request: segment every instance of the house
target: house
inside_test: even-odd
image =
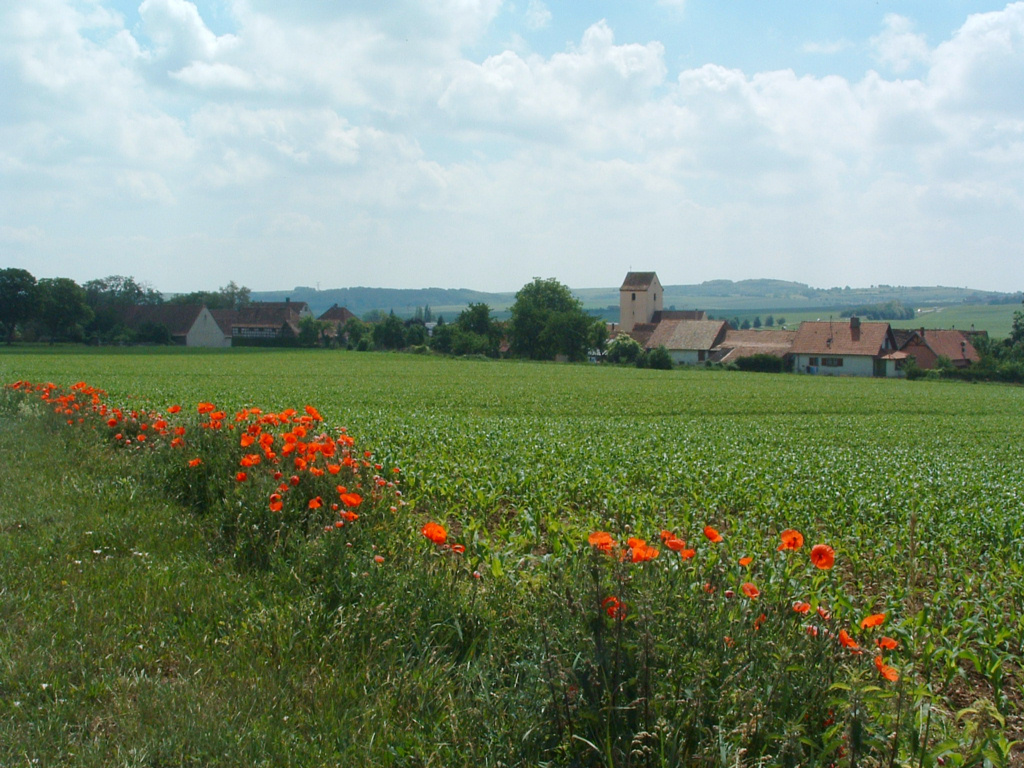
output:
[[[695,364],[711,361],[711,350],[723,342],[729,326],[725,321],[719,320],[663,318],[658,321],[643,345],[648,351],[663,346],[668,350],[674,364]]]
[[[298,339],[300,321],[304,318],[313,316],[306,302],[292,302],[287,299],[283,302],[254,302],[238,310],[215,310],[213,314],[217,322],[224,328],[230,328],[230,336],[232,340],[250,340],[261,341],[281,339]]]
[[[722,342],[712,350],[712,361],[724,364],[734,363],[740,359],[757,355],[769,355],[780,358],[785,358],[789,355],[796,335],[796,331],[784,330],[741,330],[728,328]]]
[[[348,320],[357,316],[345,307],[340,307],[335,303],[332,307],[320,315],[317,319],[328,324],[325,330],[326,337],[337,338],[344,334],[344,327]]]
[[[124,312],[123,321],[127,327],[137,332],[146,327],[166,328],[172,343],[192,347],[230,347],[230,339],[226,339],[224,334],[208,308],[200,304],[180,304],[168,303],[159,305],[141,305],[128,307]]]
[[[900,350],[913,359],[918,367],[926,369],[935,369],[939,356],[948,358],[955,368],[963,368],[980,361],[980,356],[973,346],[969,334],[956,330],[928,330],[921,328],[910,333],[909,337],[899,346]]]
[[[851,317],[848,322],[802,322],[796,332],[791,349],[795,371],[825,375],[894,377],[898,375],[898,356],[892,356],[897,351],[894,334],[889,324],[884,322],[862,322],[856,317]]]

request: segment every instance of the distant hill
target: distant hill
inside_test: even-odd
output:
[[[741,281],[713,280],[697,284],[664,286],[664,307],[678,309],[703,309],[716,316],[749,315],[788,312],[835,312],[848,307],[897,301],[914,308],[959,305],[1019,304],[1024,294],[938,286],[922,287],[879,285],[866,288],[837,287],[822,289],[796,282],[768,279],[750,279]],[[252,299],[262,301],[282,301],[287,298],[308,303],[316,316],[338,303],[361,317],[372,310],[391,311],[402,317],[412,317],[417,307],[429,306],[435,316],[440,314],[450,321],[470,303],[486,303],[499,318],[506,317],[516,292],[491,293],[462,288],[393,289],[360,287],[319,290],[315,288],[299,286],[289,291],[252,292]],[[619,291],[616,287],[572,290],[587,309],[610,320],[618,320]]]

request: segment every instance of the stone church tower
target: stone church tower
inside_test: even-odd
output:
[[[655,272],[628,272],[620,289],[620,332],[630,333],[636,324],[651,323],[656,312],[660,312],[663,307],[663,289]]]

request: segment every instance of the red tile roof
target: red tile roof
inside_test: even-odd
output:
[[[661,320],[645,344],[646,349],[653,349],[663,345],[669,350],[709,350],[718,344],[726,336],[727,322],[718,320]]]
[[[894,339],[889,324],[884,322],[856,322],[854,318],[826,322],[802,322],[797,330],[791,349],[792,354],[813,355],[861,355],[874,357],[895,349]]]
[[[656,278],[656,272],[632,272],[628,272],[620,289],[622,291],[647,290]]]
[[[769,354],[780,358],[789,353],[797,331],[779,330],[740,330],[728,329],[724,339],[716,349],[715,360],[719,362],[734,362],[741,358],[759,354]]]

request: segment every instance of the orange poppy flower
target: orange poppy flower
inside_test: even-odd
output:
[[[610,553],[617,544],[609,533],[604,531],[592,532],[588,537],[588,543],[603,552]]]
[[[689,559],[694,557],[696,553],[695,549],[687,548],[679,551],[682,560]]]
[[[167,409],[169,414],[174,414],[178,413],[181,409],[180,405],[175,404],[171,406]]]
[[[465,550],[465,546],[459,543],[451,545],[452,551],[456,554],[464,554]]]
[[[899,646],[896,640],[887,636],[882,636],[876,640],[876,644],[883,650],[894,650]]]
[[[755,621],[753,626],[755,631],[759,630],[767,618],[766,614],[762,613],[758,617]]]
[[[308,505],[308,509],[317,509],[321,508],[323,503],[322,498],[319,496],[309,500]]]
[[[839,640],[842,646],[846,648],[858,649],[859,645],[857,643],[844,628],[839,633]]]
[[[363,499],[360,495],[356,493],[349,492],[340,494],[339,499],[342,503],[349,507],[356,507],[360,505]]]
[[[789,550],[798,550],[804,545],[804,539],[801,533],[792,529],[786,529],[780,533],[782,542],[777,549],[778,551]]]
[[[877,614],[873,614],[866,617],[861,621],[860,626],[862,629],[866,629],[879,626],[885,621],[886,615],[885,613],[879,613]]]
[[[723,541],[723,536],[713,527],[709,525],[704,527],[703,532],[706,538],[711,542],[718,543]]]
[[[884,663],[881,655],[875,656],[875,665],[881,675],[887,680],[894,682],[899,681],[899,675],[896,669]]]
[[[385,559],[383,556],[379,555],[375,555],[374,558],[375,563],[380,564],[384,563]]]
[[[639,540],[638,545],[630,547],[631,555],[631,561],[634,563],[643,562],[657,558],[659,554],[659,550],[655,548],[648,546],[645,541]]]
[[[236,473],[235,480],[240,483],[247,481],[247,475],[244,471],[240,471]]]
[[[269,498],[269,507],[272,512],[280,512],[283,507],[283,503],[281,495],[277,493],[272,493]]]
[[[831,546],[823,544],[817,544],[812,547],[811,551],[810,558],[815,567],[824,570],[828,570],[832,569],[834,565],[835,555],[834,550]]]
[[[198,413],[203,414],[210,413],[215,410],[215,406],[211,403],[205,402],[200,402],[197,407]]]
[[[811,607],[809,603],[801,601],[798,601],[793,604],[793,610],[798,613],[803,614],[809,612]]]
[[[755,599],[760,595],[760,590],[752,583],[746,582],[741,585],[741,589],[748,598]]]
[[[739,566],[745,567],[752,562],[753,558],[749,556],[745,556],[739,560]]]
[[[428,540],[438,545],[446,543],[447,538],[447,532],[445,528],[436,522],[427,522],[420,531]]]
[[[202,459],[197,457],[189,460],[188,465],[190,467],[196,467],[202,463]]]
[[[306,413],[315,421],[323,421],[322,417],[316,408],[310,405],[306,405],[304,409]]]
[[[626,604],[621,602],[615,596],[608,596],[602,602],[602,606],[609,617],[616,618],[620,620],[624,619],[626,615]]]

